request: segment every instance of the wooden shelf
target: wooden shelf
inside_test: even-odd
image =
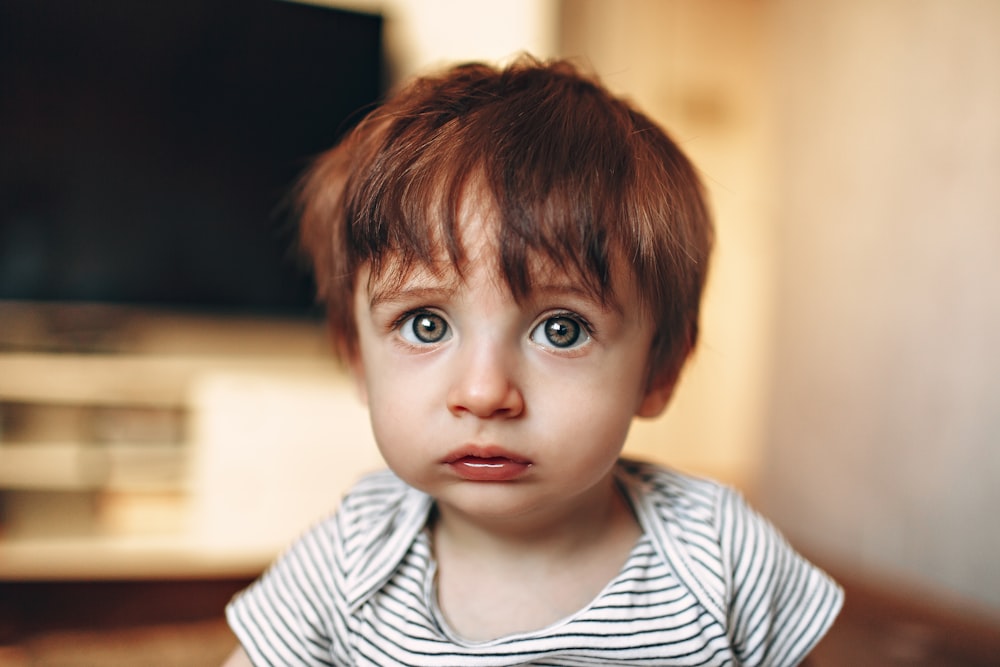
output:
[[[343,370],[326,350],[327,342],[319,323],[112,312],[105,318],[119,327],[92,350],[75,350],[48,326],[64,322],[60,312],[0,304],[0,374],[0,581],[256,576],[304,526],[334,507],[351,481],[380,463],[366,417]],[[28,348],[37,336],[37,352]]]
[[[337,366],[330,357],[294,357],[272,356],[253,357],[210,355],[180,355],[158,356],[130,355],[82,355],[13,353],[0,355],[0,401],[8,401],[101,406],[184,407],[191,384],[199,376],[209,372],[248,371],[315,374],[324,370],[336,372]]]
[[[124,490],[169,490],[182,488],[187,447],[179,443],[151,444],[88,445],[75,442],[60,443],[0,443],[0,489],[69,491]]]
[[[147,536],[99,536],[47,538],[0,538],[0,580],[94,580],[256,576],[272,561],[284,544],[242,546],[227,550],[214,543],[208,543],[193,536],[179,533]]]

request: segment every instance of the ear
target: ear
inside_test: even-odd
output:
[[[665,377],[654,379],[647,388],[635,413],[639,418],[655,418],[662,414],[670,402],[676,383],[677,373],[665,373]]]
[[[674,360],[653,373],[648,382],[647,386],[637,409],[635,415],[642,418],[655,418],[662,414],[667,407],[672,397],[681,372],[689,357],[697,334],[696,324],[689,332],[687,344]]]
[[[361,351],[357,340],[352,344],[348,343],[346,338],[341,337],[331,324],[328,329],[335,352],[335,356],[339,361],[354,385],[354,389],[362,403],[366,406],[368,405],[368,384],[365,379],[365,366],[361,359]]]

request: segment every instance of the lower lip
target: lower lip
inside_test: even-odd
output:
[[[531,464],[527,462],[516,461],[505,457],[494,457],[484,458],[468,456],[451,461],[447,465],[460,477],[469,481],[492,482],[502,482],[515,480],[520,477],[527,471]]]

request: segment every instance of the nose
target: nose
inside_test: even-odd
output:
[[[468,344],[459,356],[455,378],[448,392],[448,408],[455,416],[472,415],[479,418],[513,418],[522,414],[525,406],[523,394],[516,380],[516,361],[513,354],[508,351],[497,341],[481,341]]]

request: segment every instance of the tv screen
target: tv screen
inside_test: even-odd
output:
[[[294,253],[294,228],[288,198],[295,181],[313,156],[332,145],[382,93],[382,22],[379,16],[278,0],[172,0],[161,2],[126,0],[3,0],[0,4],[0,300],[111,303],[218,311],[302,315],[314,312],[312,282]]]

